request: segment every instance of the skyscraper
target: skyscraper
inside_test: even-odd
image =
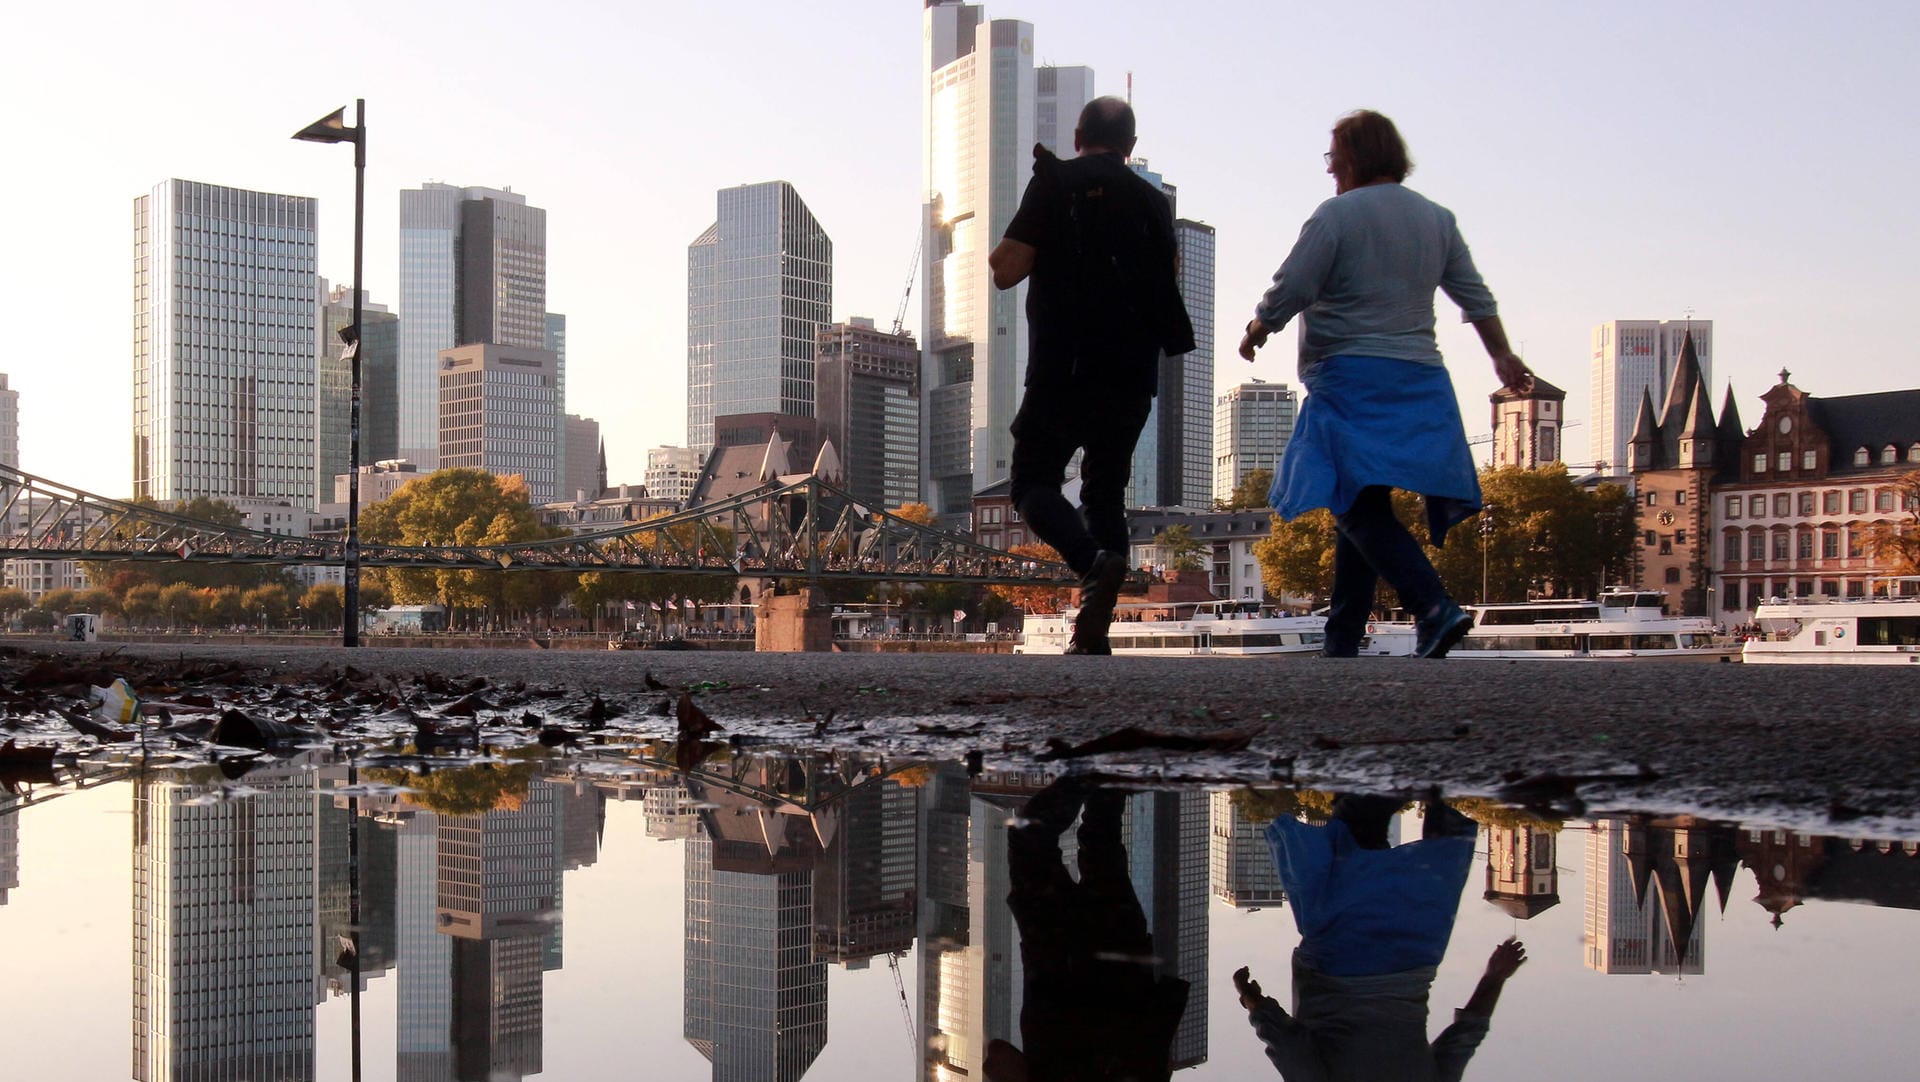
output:
[[[0,371],[0,465],[19,467],[19,391],[9,387],[7,374]]]
[[[134,304],[132,455],[134,496],[163,500],[247,497],[311,502],[317,493],[315,428],[317,307],[316,202],[313,198],[250,191],[170,178],[133,202]]]
[[[1141,904],[1153,942],[1158,974],[1188,981],[1186,1004],[1169,1051],[1170,1061],[1175,1070],[1194,1066],[1207,1060],[1209,905],[1209,795],[1196,790],[1139,792],[1128,796],[1122,827],[1134,891]]]
[[[691,496],[701,474],[701,454],[690,447],[662,446],[648,449],[644,482],[649,496],[658,499],[669,499],[683,503]]]
[[[559,499],[557,432],[562,426],[553,353],[541,348],[515,348],[491,345],[466,345],[442,351],[440,373],[440,466],[482,469],[501,477],[519,475],[525,480],[531,502],[536,506]]]
[[[546,304],[546,217],[544,209],[528,205],[524,195],[505,190],[429,183],[400,192],[400,333],[397,390],[399,457],[414,461],[427,471],[438,468],[440,352],[458,345],[482,344],[549,349]]]
[[[1214,411],[1215,441],[1214,499],[1226,501],[1243,478],[1253,470],[1277,471],[1278,463],[1292,435],[1297,405],[1296,396],[1285,383],[1271,384],[1257,380],[1230,388],[1218,398]]]
[[[556,476],[562,479],[562,496],[570,499],[574,491],[564,480],[577,475],[570,459],[573,450],[565,412],[566,406],[565,380],[566,362],[567,319],[563,313],[546,312],[544,316],[543,347],[554,354],[557,403],[562,415],[556,437],[557,459],[555,465]],[[588,463],[583,468],[591,471],[592,464]]]
[[[1250,908],[1280,905],[1285,898],[1273,856],[1264,838],[1264,823],[1251,821],[1240,815],[1233,805],[1233,794],[1223,790],[1209,793],[1209,879],[1213,894],[1231,907]]]
[[[1174,224],[1176,248],[1180,261],[1178,288],[1194,325],[1196,348],[1184,356],[1160,358],[1158,387],[1149,418],[1136,445],[1127,502],[1130,506],[1209,509],[1213,495],[1213,370],[1212,337],[1214,297],[1215,231],[1210,225],[1177,217]],[[1170,207],[1177,207],[1177,189],[1143,159],[1132,159],[1128,165],[1167,197]]]
[[[833,244],[791,184],[781,180],[721,189],[716,195],[716,220],[688,246],[688,443],[703,456],[715,445],[714,418],[739,414],[769,414],[812,419],[815,405],[814,358],[816,333],[831,320]]]
[[[920,352],[911,336],[878,330],[870,319],[854,318],[850,323],[836,323],[819,333],[816,364],[817,414],[821,439],[833,444],[842,461],[847,491],[873,508],[894,509],[919,499]]]
[[[320,320],[316,401],[316,440],[318,463],[315,499],[323,504],[333,499],[336,477],[349,472],[351,433],[351,365],[338,332],[352,323],[352,292],[350,287],[329,287],[321,278],[322,312]],[[397,449],[395,385],[399,319],[385,306],[363,298],[360,354],[362,383],[360,463],[365,464],[396,458]]]
[[[565,453],[562,457],[563,480],[560,489],[560,500],[573,500],[582,492],[590,500],[599,499],[607,487],[604,447],[598,422],[590,418],[568,414],[563,417],[565,436]]]
[[[1619,477],[1628,473],[1628,449],[1643,393],[1651,395],[1656,416],[1666,408],[1665,396],[1685,338],[1690,330],[1702,377],[1712,387],[1713,328],[1711,320],[1617,320],[1597,325],[1592,331],[1590,459],[1597,470],[1604,461],[1606,472]]]
[[[132,1077],[139,1082],[221,1078],[314,1079],[315,1073],[316,926],[313,776],[290,766],[250,774],[248,784],[262,792],[243,799],[213,800],[177,776],[142,777],[134,783]]]
[[[19,797],[11,793],[0,792],[0,905],[7,904],[9,892],[19,887],[19,818],[18,811]]]
[[[929,0],[924,11],[923,177],[926,196],[922,255],[922,492],[934,511],[950,522],[965,522],[973,493],[1006,476],[1012,447],[1009,427],[1023,387],[1028,348],[1024,285],[1005,291],[992,289],[986,258],[1014,215],[1030,174],[1031,149],[1041,129],[1041,97],[1034,60],[1033,25],[1015,20],[987,20],[983,6],[946,0]],[[1062,153],[1070,155],[1072,122],[1093,94],[1093,74],[1088,68],[1057,69],[1047,82],[1048,129],[1056,141],[1067,131]]]

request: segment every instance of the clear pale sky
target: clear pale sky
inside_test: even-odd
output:
[[[369,109],[367,284],[375,301],[396,301],[397,190],[429,180],[513,188],[549,212],[549,308],[569,315],[568,410],[601,421],[613,483],[641,481],[646,447],[684,440],[685,245],[712,221],[716,188],[771,179],[791,180],[836,243],[834,315],[893,320],[918,230],[921,5],[914,0],[653,5],[481,2],[452,7],[344,2],[315,7],[205,2],[131,14],[72,5],[32,5],[17,14],[2,85],[13,108],[0,193],[11,212],[0,279],[10,335],[0,366],[22,395],[23,468],[110,495],[129,490],[131,201],[168,176],[320,198],[322,275],[351,279],[351,150],[290,141],[292,131],[359,96]],[[1307,213],[1332,191],[1320,160],[1331,121],[1351,107],[1376,107],[1398,121],[1418,164],[1409,184],[1454,209],[1515,339],[1539,374],[1567,390],[1570,419],[1586,420],[1590,327],[1607,319],[1700,317],[1716,322],[1715,398],[1731,380],[1749,425],[1782,366],[1811,394],[1829,396],[1920,385],[1912,325],[1920,220],[1911,191],[1920,144],[1913,59],[1920,9],[1908,3],[1779,4],[1259,4],[1006,0],[987,14],[1034,22],[1038,62],[1093,66],[1101,93],[1122,93],[1131,70],[1144,158],[1180,187],[1181,211],[1219,229],[1217,383],[1293,379],[1291,332],[1251,367],[1232,355],[1237,332]],[[1470,433],[1486,431],[1490,368],[1442,298],[1442,334]]]

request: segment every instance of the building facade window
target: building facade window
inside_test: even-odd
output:
[[[1738,496],[1727,496],[1724,501],[1725,517],[1730,520],[1735,520],[1742,517],[1742,498]]]
[[[1814,471],[1817,467],[1817,452],[1814,450],[1804,450],[1802,453],[1802,469],[1806,471]]]
[[[1748,534],[1748,560],[1754,562],[1760,562],[1766,559],[1765,534],[1759,531],[1754,531]]]
[[[1757,518],[1764,517],[1766,510],[1766,496],[1757,494],[1748,497],[1748,509],[1749,517]]]
[[[1835,559],[1839,557],[1839,535],[1837,531],[1827,530],[1822,532],[1821,552],[1823,559]]]
[[[1802,517],[1811,517],[1815,512],[1815,500],[1813,492],[1802,492],[1797,495],[1798,514]]]
[[[1648,491],[1644,496],[1644,502],[1646,506],[1657,506],[1658,502],[1658,493],[1653,491]]]
[[[1867,508],[1867,492],[1862,488],[1848,491],[1848,511],[1854,513],[1865,512]]]
[[[1813,553],[1813,535],[1811,531],[1802,530],[1797,532],[1796,541],[1796,555],[1799,560],[1811,560]]]
[[[1687,501],[1687,494],[1685,490],[1680,490],[1675,492],[1674,501],[1676,505],[1684,505]]]
[[[1898,458],[1898,453],[1896,448],[1893,444],[1889,444],[1882,448],[1880,463],[1889,465],[1894,464]]]
[[[1841,494],[1837,491],[1827,491],[1822,494],[1822,512],[1828,515],[1841,513]]]
[[[1756,453],[1753,457],[1753,471],[1756,473],[1762,473],[1766,472],[1767,457],[1764,453]]]
[[[1772,559],[1779,561],[1784,561],[1788,559],[1789,545],[1788,534],[1784,530],[1775,532],[1772,536]]]
[[[1773,496],[1773,513],[1775,518],[1788,518],[1792,512],[1792,506],[1791,495],[1784,493],[1778,493]]]
[[[1740,534],[1731,532],[1726,534],[1723,540],[1723,556],[1724,562],[1730,565],[1739,564],[1741,557]]]
[[[1856,466],[1866,466],[1871,464],[1870,451],[1863,446],[1856,449],[1853,458],[1853,464]]]
[[[1790,472],[1792,468],[1792,454],[1788,451],[1778,452],[1776,461],[1777,469],[1781,472]]]
[[[1665,583],[1670,584],[1676,584],[1680,582],[1681,574],[1678,568],[1670,567],[1665,569],[1664,578]]]
[[[1864,535],[1862,531],[1850,529],[1847,535],[1847,558],[1857,559],[1864,555]]]
[[[1875,510],[1883,512],[1890,512],[1894,510],[1894,492],[1890,489],[1880,489],[1875,492]]]

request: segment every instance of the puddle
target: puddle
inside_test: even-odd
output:
[[[1920,939],[1920,848],[1912,838],[1828,836],[1684,817],[1562,817],[1478,799],[1364,798],[1276,786],[1117,788],[1096,776],[1128,772],[1098,758],[1021,765],[915,760],[848,746],[795,752],[702,739],[697,716],[647,718],[684,739],[542,744],[539,725],[508,724],[527,738],[426,755],[419,736],[459,717],[433,705],[495,690],[445,688],[427,703],[355,701],[353,688],[325,710],[223,700],[171,710],[175,725],[238,708],[327,730],[328,738],[263,751],[169,740],[166,756],[98,738],[70,741],[52,765],[13,764],[0,805],[0,943],[15,979],[0,983],[0,1016],[9,1019],[9,1077],[485,1080],[635,1078],[678,1080],[1158,1078],[1317,1077],[1426,1078],[1463,1058],[1470,1079],[1777,1076],[1900,1077],[1894,1043],[1911,1028]],[[13,732],[51,731],[52,715],[14,712]],[[477,723],[526,706],[489,700]],[[543,716],[591,713],[585,698]]]

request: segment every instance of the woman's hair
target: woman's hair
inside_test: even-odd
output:
[[[1354,183],[1365,184],[1385,177],[1399,183],[1414,169],[1405,144],[1392,121],[1380,113],[1370,110],[1357,110],[1339,118],[1331,133],[1344,150],[1352,168]]]

